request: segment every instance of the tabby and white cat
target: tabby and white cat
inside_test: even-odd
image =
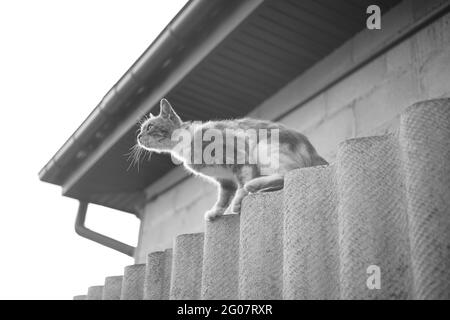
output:
[[[234,213],[240,213],[242,200],[249,193],[276,190],[283,188],[285,174],[292,169],[328,164],[325,160],[319,156],[315,149],[306,137],[300,133],[274,122],[246,118],[240,119],[203,122],[183,122],[166,99],[162,99],[160,103],[160,113],[157,117],[152,115],[141,124],[140,131],[137,137],[137,145],[146,150],[159,153],[169,153],[182,161],[187,169],[194,173],[214,182],[218,185],[218,198],[215,204],[205,215],[205,220],[212,220],[224,214],[229,206]],[[180,150],[178,140],[174,139],[174,133],[184,129],[192,133],[194,142],[196,136],[204,134],[209,128],[227,135],[235,133],[237,140],[242,132],[249,129],[258,130],[265,129],[268,134],[267,139],[262,139],[258,136],[254,138],[250,136],[245,136],[245,148],[240,148],[235,139],[223,139],[224,143],[223,150],[228,150],[226,145],[232,141],[232,145],[227,146],[234,152],[232,156],[235,160],[238,154],[243,155],[245,159],[249,159],[249,153],[254,154],[262,149],[276,152],[277,166],[272,166],[257,160],[253,162],[225,161],[230,155],[224,152],[224,159],[218,164],[194,163],[192,157],[194,152],[187,153]],[[270,134],[271,130],[277,130],[278,144],[276,148],[270,148]],[[208,144],[202,140],[201,149],[206,148]],[[193,143],[186,146],[188,148],[194,148]]]

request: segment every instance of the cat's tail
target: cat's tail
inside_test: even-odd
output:
[[[316,153],[316,154],[312,159],[311,167],[312,166],[328,165],[329,164],[326,160]]]
[[[329,164],[324,158],[319,155],[314,147],[310,142],[307,137],[302,134],[298,132],[295,132],[296,137],[296,141],[295,150],[299,158],[299,162],[302,166],[307,167],[314,166],[327,165]]]

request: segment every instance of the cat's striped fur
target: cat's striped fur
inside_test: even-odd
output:
[[[192,122],[183,122],[173,109],[167,100],[161,99],[159,116],[152,116],[142,123],[137,139],[138,145],[147,150],[155,152],[166,152],[170,153],[182,161],[187,169],[218,184],[218,199],[213,208],[206,212],[205,219],[210,220],[224,214],[227,209],[231,204],[231,212],[240,213],[242,199],[249,193],[274,190],[283,188],[284,176],[288,171],[298,168],[328,164],[325,160],[317,154],[316,150],[305,136],[278,123],[247,118],[232,120],[211,121],[202,123]],[[185,129],[192,133],[192,142],[183,148],[189,148],[193,151],[195,138],[200,138],[202,152],[211,142],[202,140],[204,133],[212,129],[215,133],[223,133],[223,159],[217,164],[193,163],[194,152],[190,152],[191,157],[186,159],[186,154],[177,149],[177,143],[171,135],[178,129]],[[236,163],[237,157],[242,156],[248,160],[251,155],[262,151],[277,152],[278,162],[276,166],[261,162],[258,158],[256,162]],[[242,132],[249,129],[259,130],[266,129],[268,134],[266,138],[248,136],[242,137]],[[279,144],[279,148],[271,148],[270,136],[273,129],[277,130]],[[242,138],[245,143],[245,148],[237,144],[235,139]],[[227,140],[226,134],[229,138],[230,133],[236,135]],[[227,151],[227,147],[233,151],[232,156]]]

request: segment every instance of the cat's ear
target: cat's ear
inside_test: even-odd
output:
[[[180,123],[182,122],[181,118],[179,117],[173,109],[169,102],[165,99],[161,99],[160,104],[160,115],[162,118],[169,119],[175,122]]]
[[[163,98],[163,99],[160,100],[160,116],[164,118],[170,118],[171,114],[174,113],[173,109],[168,100],[167,100]]]

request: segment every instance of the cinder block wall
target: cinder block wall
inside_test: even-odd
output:
[[[397,126],[398,116],[406,107],[420,100],[450,96],[450,13],[443,16],[332,86],[307,102],[300,104],[303,93],[312,90],[312,86],[320,87],[324,80],[355,62],[363,55],[381,45],[387,39],[404,28],[424,13],[418,1],[405,1],[382,18],[382,31],[363,31],[305,73],[301,75],[256,109],[250,116],[261,118],[272,119],[286,107],[297,106],[297,108],[279,121],[306,134],[322,155],[330,162],[334,161],[336,148],[339,142],[350,138],[380,134],[393,130]],[[142,215],[139,245],[136,257],[138,263],[145,262],[146,253],[171,247],[173,239],[177,234],[204,231],[203,214],[215,201],[216,191],[214,186],[197,178],[189,178],[157,198],[147,204]]]

